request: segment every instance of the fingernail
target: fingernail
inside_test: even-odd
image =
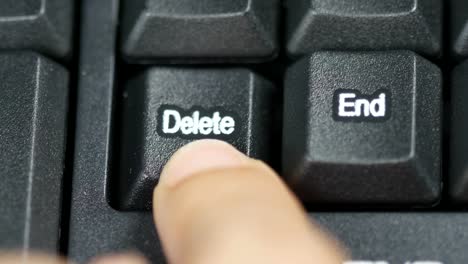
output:
[[[193,142],[179,149],[172,157],[166,165],[161,174],[160,179],[160,183],[166,184],[170,186],[174,186],[185,179],[200,172],[217,169],[229,168],[241,166],[248,161],[247,157],[232,146],[222,141],[205,139]]]

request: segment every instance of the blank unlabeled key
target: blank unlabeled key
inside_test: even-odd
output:
[[[74,12],[74,0],[0,0],[0,49],[14,50],[25,49],[32,50],[56,57],[65,57],[70,55],[71,51],[72,33]]]
[[[273,57],[277,51],[277,34],[279,19],[279,0],[273,0],[136,0],[123,0],[123,4],[122,45],[123,53],[127,59],[142,61],[156,59],[174,59],[211,61],[248,59],[249,60],[261,60]]]
[[[61,189],[64,166],[65,134],[67,106],[68,82],[68,73],[60,66],[34,53],[12,53],[8,54],[0,54],[0,248],[19,250],[23,249],[44,250],[56,253],[59,245],[59,222],[61,214]]]
[[[450,119],[451,123],[450,138],[450,171],[449,192],[452,198],[458,202],[462,202],[466,204],[468,201],[468,141],[467,137],[468,133],[468,108],[467,104],[468,92],[468,60],[455,67],[452,74],[451,101],[451,114]]]
[[[425,54],[435,56],[439,55],[441,50],[442,20],[442,0],[286,0],[287,14],[287,50],[292,56],[307,54],[320,50],[344,50],[348,51],[357,50],[361,51],[406,49]]]

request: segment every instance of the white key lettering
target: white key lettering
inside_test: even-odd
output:
[[[159,111],[158,122],[158,132],[163,135],[170,136],[184,136],[188,137],[195,136],[201,137],[206,136],[206,137],[213,136],[228,136],[232,134],[236,131],[236,120],[234,116],[230,115],[224,115],[224,117],[220,111],[199,111],[201,110],[186,111],[176,108],[167,108]]]
[[[360,92],[352,90],[336,90],[334,97],[334,104],[333,106],[334,118],[339,121],[381,121],[386,119],[390,116],[389,109],[390,104],[389,99],[389,95],[387,91],[379,91],[371,95],[362,95]]]

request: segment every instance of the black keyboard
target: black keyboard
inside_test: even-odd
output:
[[[433,264],[468,263],[468,103],[468,0],[13,0],[0,0],[0,249],[42,250],[65,255],[81,263],[103,253],[133,250],[143,253],[154,263],[165,263],[151,215],[151,194],[164,164],[179,147],[197,139],[214,138],[229,142],[248,155],[265,161],[278,170],[315,219],[339,238],[356,259],[346,264]]]

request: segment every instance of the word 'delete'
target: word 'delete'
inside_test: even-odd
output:
[[[232,135],[235,131],[236,121],[233,116],[228,115],[224,116],[219,111],[215,111],[209,114],[205,114],[201,111],[197,110],[186,112],[180,109],[173,109],[167,108],[160,111],[162,121],[160,123],[160,132],[168,136],[173,135],[181,135],[186,136],[197,135],[208,136],[213,135],[217,136],[224,135]]]

